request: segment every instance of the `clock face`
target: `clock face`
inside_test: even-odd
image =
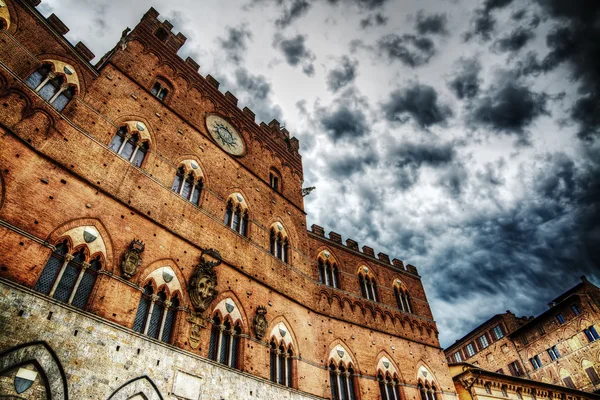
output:
[[[236,156],[240,156],[244,154],[245,148],[244,142],[242,137],[240,134],[231,124],[221,117],[216,115],[209,115],[206,119],[206,125],[212,137],[217,143],[222,148],[228,153]]]

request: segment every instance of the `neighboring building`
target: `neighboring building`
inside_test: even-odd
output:
[[[567,400],[600,399],[598,395],[573,389],[567,387],[506,375],[485,370],[468,363],[461,362],[450,365],[450,370],[453,377],[459,400],[500,400],[504,399],[517,400],[529,400],[554,399]]]
[[[582,276],[582,282],[549,303],[549,309],[535,318],[517,317],[509,311],[495,316],[478,327],[446,349],[445,353],[448,361],[454,363],[464,361],[486,370],[515,376],[527,377],[537,381],[562,385],[589,392],[600,392],[600,311],[600,289]]]
[[[298,141],[276,122],[256,124],[252,110],[238,108],[235,95],[218,91],[219,84],[212,76],[201,77],[195,60],[178,58],[177,52],[186,39],[152,9],[94,66],[89,63],[95,57],[81,42],[73,46],[62,36],[69,30],[54,14],[46,19],[35,9],[39,0],[0,0],[0,393],[0,397],[38,399],[290,399],[331,398],[349,400],[401,399],[448,400],[457,396],[438,338],[438,333],[417,269],[369,248],[349,239],[343,245],[341,236],[315,225],[307,232],[302,186],[303,170]]]

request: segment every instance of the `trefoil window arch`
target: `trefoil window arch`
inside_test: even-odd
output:
[[[436,400],[436,389],[435,385],[431,385],[431,387],[427,382],[424,386],[421,382],[418,385],[419,393],[420,391],[421,400]]]
[[[384,374],[381,372],[379,372],[378,377],[381,399],[384,400],[401,400],[399,389],[399,379],[395,376],[392,378],[389,373]]]
[[[347,367],[341,362],[336,365],[332,360],[329,365],[330,379],[330,383],[332,400],[356,400],[355,381],[355,375],[353,367],[351,365]]]
[[[144,286],[144,290],[141,297],[133,324],[133,330],[166,343],[172,343],[174,330],[179,304],[177,293],[169,298],[164,287],[155,294],[152,284],[149,283]]]
[[[148,141],[141,138],[139,133],[130,131],[125,125],[117,131],[110,144],[109,148],[123,158],[128,161],[136,167],[141,167],[142,164],[149,150]]]
[[[86,307],[93,289],[98,273],[102,267],[101,257],[97,256],[91,259],[87,255],[87,248],[83,246],[69,254],[69,242],[66,239],[56,245],[54,250],[47,262],[34,288],[38,292],[48,295],[60,301],[82,309]]]
[[[234,325],[229,317],[222,319],[217,313],[212,320],[212,326],[209,347],[209,358],[220,363],[228,366],[232,368],[239,368],[238,363],[240,347],[240,336],[242,331],[239,320]]]
[[[339,279],[339,271],[336,262],[326,258],[319,256],[318,259],[319,279],[320,283],[321,283],[334,288],[340,288]]]
[[[285,346],[285,342],[277,343],[273,337],[270,343],[270,378],[272,382],[291,387],[293,387],[293,351],[291,345]]]
[[[57,63],[44,63],[29,76],[26,80],[27,85],[36,92],[56,109],[61,112],[72,99],[76,92],[77,86],[69,81],[65,74],[74,75],[75,71],[71,66],[64,64],[63,69],[64,73],[59,71],[55,71],[57,68]]]
[[[178,169],[172,186],[172,190],[191,203],[197,206],[199,206],[203,185],[203,177],[193,169],[188,169],[185,165],[181,165]],[[194,165],[198,168],[197,164],[193,161],[192,165]]]
[[[224,223],[233,230],[243,236],[247,236],[248,224],[248,213],[247,209],[243,207],[240,203],[233,200],[229,199],[227,203],[225,218]]]
[[[289,242],[287,234],[280,223],[276,223],[271,227],[270,232],[270,252],[271,254],[285,263],[289,263]]]
[[[363,297],[369,300],[377,302],[378,300],[377,288],[376,285],[375,278],[368,273],[363,273],[362,270],[359,274],[359,283],[362,297]]]
[[[412,313],[412,309],[410,301],[410,298],[408,290],[403,283],[398,280],[394,284],[394,291],[398,307],[401,310],[408,313]]]

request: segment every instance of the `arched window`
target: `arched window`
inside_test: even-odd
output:
[[[436,387],[431,385],[431,388],[427,382],[424,387],[423,383],[419,383],[418,388],[420,392],[421,398],[421,400],[436,400],[435,397]]]
[[[142,141],[137,133],[131,134],[125,126],[119,129],[113,138],[109,147],[113,151],[131,163],[136,167],[141,167],[149,148],[147,141]]]
[[[412,309],[410,304],[410,300],[408,290],[400,280],[396,280],[394,284],[394,291],[398,307],[401,310],[408,313],[412,313]]]
[[[224,223],[233,230],[243,236],[248,236],[248,207],[246,202],[240,193],[233,193],[228,197]]]
[[[281,192],[282,186],[282,182],[280,174],[274,169],[272,168],[269,173],[269,183],[271,188],[278,192]]]
[[[44,64],[31,74],[26,81],[27,85],[35,91],[55,108],[59,111],[63,110],[73,97],[76,89],[75,85],[68,83],[66,77],[61,73],[57,73],[53,71],[53,66],[49,64]],[[65,73],[74,74],[74,69],[69,66],[64,66]]]
[[[183,166],[179,166],[172,186],[172,190],[193,204],[197,206],[199,205],[200,197],[203,187],[202,177],[197,175],[192,171],[187,172]]]
[[[319,272],[319,276],[320,282],[328,286],[335,288],[339,288],[339,278],[338,269],[336,263],[328,260],[324,260],[320,257],[318,261]]]
[[[45,266],[34,288],[38,292],[48,295],[58,300],[82,309],[87,305],[90,296],[96,280],[98,272],[102,266],[101,261],[99,256],[92,259],[86,263],[86,248],[82,247],[72,254],[69,254],[68,243],[66,240],[56,245],[55,250],[50,257]]]
[[[354,369],[350,366],[346,369],[342,362],[338,365],[331,362],[329,367],[330,373],[330,383],[332,396],[332,400],[356,400]]]
[[[272,226],[270,233],[270,251],[272,255],[281,260],[285,263],[288,263],[289,255],[289,245],[287,236],[283,230],[284,229],[276,229]]]
[[[399,380],[395,377],[392,379],[389,373],[384,376],[380,371],[378,377],[379,384],[380,388],[381,400],[400,400],[399,385]]]
[[[270,343],[270,361],[271,381],[280,384],[290,387],[293,387],[293,366],[292,362],[293,358],[293,352],[291,346],[285,347],[283,341],[278,345],[273,338]]]
[[[377,291],[376,286],[375,279],[367,274],[363,274],[362,271],[359,275],[359,283],[361,291],[362,296],[367,299],[373,301],[378,301]]]
[[[232,368],[238,368],[239,342],[241,332],[241,328],[239,322],[233,326],[230,320],[227,317],[222,325],[219,315],[215,315],[212,321],[213,326],[211,330],[211,335],[209,345],[209,358],[219,362]]]
[[[179,301],[177,295],[173,296],[170,301],[164,288],[155,295],[154,290],[150,282],[145,287],[139,303],[133,326],[133,330],[164,342],[171,343],[179,305]]]
[[[151,94],[162,102],[164,102],[167,97],[169,92],[169,88],[168,85],[163,82],[159,81],[156,81],[152,88],[151,93]]]

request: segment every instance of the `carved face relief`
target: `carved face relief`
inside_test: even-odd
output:
[[[196,265],[191,281],[190,279],[189,289],[190,299],[195,310],[201,313],[205,311],[218,294],[217,287],[217,277],[214,268],[221,263],[221,257],[217,250],[209,249],[203,252],[200,258],[200,264]]]

